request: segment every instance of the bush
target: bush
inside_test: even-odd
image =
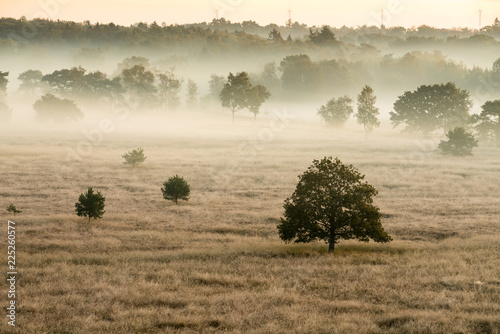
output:
[[[14,213],[14,217],[16,213],[22,213],[22,211],[17,209],[15,205],[14,204],[10,204],[6,209],[7,213],[8,212]]]
[[[37,120],[41,121],[45,121],[50,120],[57,122],[64,122],[78,120],[83,118],[83,114],[74,101],[66,99],[62,99],[55,96],[51,94],[46,94],[34,103],[33,107],[37,114],[36,116]]]
[[[138,164],[139,164],[145,161],[146,157],[144,156],[144,152],[142,148],[138,148],[128,152],[127,153],[122,155],[122,156],[125,160],[124,164],[128,165],[132,165],[134,167]]]
[[[472,149],[478,146],[478,142],[471,133],[466,132],[465,128],[458,127],[453,130],[450,130],[446,135],[448,139],[447,141],[442,140],[437,147],[442,151],[443,154],[449,154],[459,156],[472,155]]]
[[[167,180],[163,185],[162,191],[164,199],[174,201],[177,205],[179,200],[183,200],[188,201],[190,193],[190,186],[183,177],[176,175]]]
[[[105,213],[104,209],[105,205],[105,199],[100,192],[94,193],[93,188],[90,187],[85,195],[83,192],[79,197],[78,202],[75,203],[75,210],[78,216],[88,217],[89,222],[91,218],[98,219],[102,218],[103,214]]]

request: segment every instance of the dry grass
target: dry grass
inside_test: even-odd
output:
[[[393,132],[374,134],[366,143],[361,132],[342,132],[294,123],[268,141],[255,140],[269,122],[263,119],[256,126],[242,120],[235,126],[222,126],[214,122],[205,127],[161,124],[145,133],[123,126],[106,136],[90,157],[63,165],[67,145],[74,148],[83,137],[79,131],[28,133],[11,130],[2,132],[0,203],[5,208],[11,201],[24,212],[16,217],[18,225],[19,306],[16,333],[292,333],[500,333],[500,260],[499,185],[500,150],[481,146],[471,158],[447,158],[439,155],[423,140]],[[376,202],[384,214],[384,225],[395,241],[386,245],[343,242],[333,256],[326,253],[326,244],[286,245],[277,237],[276,226],[282,213],[282,201],[292,193],[298,176],[314,160],[330,154],[358,167],[379,190]],[[89,222],[73,214],[78,195],[91,185],[106,195],[106,213],[102,220]],[[174,174],[182,174],[192,186],[191,201],[176,206],[161,199],[161,183]],[[123,166],[121,154],[135,147],[143,147],[148,158],[144,166],[134,169]],[[256,154],[245,143],[254,141]],[[5,296],[6,285],[3,279],[0,289]],[[6,249],[4,232],[0,248]],[[6,330],[5,318],[1,326]]]

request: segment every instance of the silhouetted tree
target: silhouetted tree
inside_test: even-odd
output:
[[[312,62],[308,55],[301,54],[301,55],[286,56],[281,62],[279,68],[282,73],[281,78],[283,88],[287,90],[292,91],[295,93],[305,93],[315,91],[322,87],[325,79],[320,66]]]
[[[342,239],[356,239],[367,242],[371,239],[377,242],[388,242],[392,240],[381,225],[379,208],[373,205],[373,197],[377,195],[377,190],[366,182],[362,182],[365,178],[351,165],[344,165],[338,158],[326,157],[320,161],[315,159],[309,169],[299,176],[299,181],[294,192],[291,197],[286,199],[284,203],[285,211],[278,228],[280,238],[286,242],[295,241],[296,243],[323,240],[329,243],[329,252],[333,252],[336,244]]]
[[[456,87],[454,83],[429,85],[424,85],[419,87],[416,91],[412,92],[406,91],[394,104],[394,111],[390,113],[390,119],[395,127],[401,124],[407,124],[406,131],[427,133],[440,128],[447,130],[467,124],[470,120],[470,116],[469,111],[472,106],[472,101],[467,90],[463,90]]]
[[[213,100],[214,101],[220,101],[220,96],[225,84],[225,80],[227,80],[222,76],[218,76],[214,74],[212,74],[209,83],[209,98]]]
[[[375,105],[376,101],[376,97],[373,93],[372,87],[367,85],[363,88],[361,92],[357,98],[357,112],[356,116],[359,124],[363,124],[366,134],[371,133],[373,129],[380,126],[380,122],[377,117],[379,114],[379,109]]]
[[[8,78],[9,72],[4,72],[0,71],[0,98],[5,97],[3,96],[7,95],[7,85],[9,81]]]
[[[445,136],[449,139],[445,141],[443,140],[439,143],[438,147],[442,152],[444,154],[449,154],[459,156],[472,155],[472,149],[478,146],[478,142],[471,133],[466,132],[465,128],[458,127],[453,130],[450,130]]]
[[[34,103],[33,107],[36,112],[36,120],[43,121],[52,120],[56,122],[63,122],[77,120],[83,118],[83,114],[74,101],[67,99],[62,99],[55,96],[51,94],[45,94],[38,100]]]
[[[231,111],[233,123],[234,123],[234,115],[236,111],[243,109],[248,108],[248,98],[249,92],[252,87],[250,81],[246,72],[241,72],[234,75],[231,72],[229,75],[226,83],[220,94],[220,97],[223,107],[227,108]]]
[[[37,70],[28,70],[19,75],[17,80],[21,81],[21,83],[19,89],[20,91],[28,93],[32,95],[34,94],[36,90],[42,87],[42,79],[43,75],[41,71]]]
[[[276,28],[269,32],[269,34],[267,40],[272,44],[280,44],[284,42],[280,32],[279,32]]]
[[[251,88],[248,93],[248,108],[250,112],[254,114],[254,118],[255,120],[257,116],[260,112],[260,108],[262,105],[271,95],[267,89],[262,85],[258,85]]]
[[[153,108],[158,105],[158,101],[156,97],[157,89],[155,85],[155,76],[151,71],[147,71],[143,65],[136,65],[131,68],[123,70],[120,76],[122,85],[129,94],[132,102],[138,107]]]
[[[347,121],[354,111],[352,105],[353,101],[349,96],[344,96],[337,99],[333,98],[325,105],[321,106],[318,111],[318,115],[329,125],[340,127],[344,125]]]
[[[95,194],[92,187],[89,187],[87,193],[82,193],[79,197],[78,202],[75,203],[75,210],[77,215],[81,217],[88,217],[88,222],[92,218],[97,219],[101,219],[106,210],[104,210],[105,204],[105,198],[98,190]]]
[[[500,147],[500,100],[493,101],[487,101],[481,108],[481,113],[478,115],[474,115],[472,122],[475,124],[476,129],[481,137],[488,140],[493,140],[497,143],[495,144]]]
[[[322,46],[331,46],[336,44],[337,42],[335,35],[329,27],[325,25],[321,29],[313,31],[311,28],[309,38],[315,45]]]

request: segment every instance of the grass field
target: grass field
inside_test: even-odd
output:
[[[439,155],[436,139],[400,134],[398,130],[380,130],[365,140],[362,131],[346,132],[291,120],[279,128],[267,118],[254,125],[250,119],[238,119],[235,126],[225,117],[209,122],[195,121],[186,124],[158,118],[146,129],[133,130],[135,122],[124,123],[103,137],[81,161],[64,162],[68,148],[76,148],[85,138],[79,129],[37,131],[4,129],[0,146],[1,161],[2,251],[6,255],[7,218],[17,222],[18,310],[15,329],[9,328],[4,314],[0,331],[18,333],[462,333],[500,333],[500,149],[484,146],[476,149],[473,157],[451,158]],[[325,243],[285,244],[279,240],[276,226],[283,212],[282,203],[294,190],[298,176],[316,159],[331,155],[358,168],[380,192],[374,201],[384,215],[383,225],[394,241],[388,244],[342,242],[330,256]],[[106,212],[102,220],[88,222],[74,214],[74,202],[90,185],[106,196]],[[176,205],[161,198],[161,183],[176,173],[184,176],[191,186],[191,200]],[[133,169],[122,164],[121,154],[141,146],[148,158],[143,166]],[[2,208],[13,203],[24,212],[12,218]],[[8,288],[3,279],[0,288],[4,307]]]

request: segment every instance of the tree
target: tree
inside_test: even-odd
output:
[[[302,55],[294,55],[285,57],[281,62],[279,68],[282,73],[281,77],[282,85],[285,90],[293,91],[295,93],[305,93],[319,90],[324,84],[324,75],[320,66],[312,61],[308,55],[300,54]]]
[[[9,74],[9,72],[4,72],[0,71],[0,98],[6,95],[7,95],[7,85],[9,81],[7,78]]]
[[[329,125],[340,127],[346,123],[350,116],[354,111],[352,105],[353,102],[351,98],[347,96],[344,96],[337,99],[333,98],[325,105],[321,106],[318,111],[318,115]]]
[[[83,118],[83,114],[74,101],[66,99],[62,99],[55,96],[51,94],[45,94],[38,100],[34,103],[33,107],[37,114],[36,116],[37,120],[42,121],[52,120],[56,122],[64,122],[76,120]]]
[[[357,113],[356,115],[358,123],[363,125],[365,130],[365,134],[372,133],[373,129],[380,126],[380,122],[377,117],[379,114],[379,109],[375,106],[376,100],[376,96],[374,96],[372,87],[367,85],[366,84],[357,98]]]
[[[166,107],[170,110],[176,110],[180,104],[179,90],[183,81],[176,77],[174,73],[174,68],[170,69],[172,70],[157,74],[157,78],[159,79],[158,90],[160,97],[161,104]]]
[[[385,232],[381,224],[379,208],[373,205],[373,197],[377,195],[377,190],[366,182],[363,182],[364,178],[352,165],[344,165],[338,158],[326,157],[321,160],[314,160],[312,165],[299,177],[299,181],[294,192],[291,197],[286,199],[284,203],[284,216],[278,226],[279,237],[286,242],[304,243],[319,240],[323,240],[329,243],[329,252],[333,252],[336,244],[342,239],[356,239],[367,242],[371,239],[377,242],[385,243],[393,239]]]
[[[141,65],[136,65],[131,68],[122,70],[120,77],[122,84],[126,91],[130,94],[132,103],[134,103],[137,108],[153,108],[157,106],[157,99],[156,97],[157,89],[155,85],[155,76],[151,71],[147,71],[145,67]]]
[[[10,204],[6,209],[7,212],[10,212],[14,214],[14,216],[18,213],[22,213],[22,211],[17,209],[15,205],[14,204]]]
[[[198,104],[198,86],[194,80],[190,79],[188,81],[186,103],[189,108],[196,108]]]
[[[225,78],[222,76],[218,76],[214,74],[212,74],[209,83],[209,95],[208,93],[209,98],[210,98],[215,101],[219,101],[221,93],[225,85]]]
[[[335,45],[337,44],[337,40],[334,33],[332,31],[329,27],[325,25],[321,29],[313,31],[311,28],[309,38],[315,45],[322,46],[330,46]]]
[[[183,177],[176,175],[167,180],[163,185],[161,189],[164,199],[174,201],[177,205],[179,200],[183,200],[188,201],[190,193],[190,186]]]
[[[145,155],[144,154],[144,150],[141,148],[137,148],[122,155],[122,156],[125,160],[124,164],[127,165],[132,165],[132,167],[134,167],[139,164],[143,163],[146,159]]]
[[[268,90],[264,86],[260,85],[258,85],[253,87],[249,90],[248,97],[248,107],[250,112],[254,114],[254,118],[255,120],[257,116],[260,112],[260,108],[261,106],[271,95]]]
[[[243,109],[248,107],[248,94],[252,86],[249,79],[247,72],[241,72],[234,75],[231,72],[229,75],[226,83],[220,94],[220,98],[223,106],[231,110],[233,123],[234,123],[234,115],[236,111]]]
[[[446,141],[442,140],[437,147],[442,151],[443,154],[449,154],[459,156],[472,155],[472,149],[478,146],[478,142],[471,133],[466,132],[465,128],[458,127],[453,130],[450,130],[445,136],[449,139]]]
[[[41,71],[39,70],[28,70],[18,75],[18,80],[22,82],[19,88],[20,91],[25,92],[30,94],[34,94],[35,90],[41,87],[42,87],[42,79],[43,75]]]
[[[272,44],[281,44],[285,41],[284,40],[282,37],[280,32],[275,28],[274,29],[270,31],[267,40]]]
[[[416,91],[412,92],[406,91],[394,104],[394,111],[390,113],[390,119],[395,127],[401,124],[407,124],[406,131],[428,133],[436,130],[440,128],[446,130],[465,125],[470,121],[470,116],[469,111],[473,104],[468,91],[457,88],[454,83],[449,82],[448,84],[424,85],[419,87]]]
[[[493,101],[488,101],[481,107],[482,109],[480,115],[474,115],[472,122],[476,124],[476,129],[481,137],[488,139],[492,139],[496,141],[496,145],[500,147],[500,100]]]
[[[87,193],[82,193],[79,197],[78,202],[75,203],[75,210],[78,216],[83,217],[88,217],[89,222],[91,218],[97,219],[101,219],[106,210],[104,210],[105,204],[105,198],[98,190],[95,194],[92,187],[88,187]]]
[[[58,91],[56,92],[63,96],[75,98],[81,97],[88,94],[89,88],[87,84],[84,79],[86,70],[81,67],[74,67],[70,69],[65,69],[54,71],[53,73],[42,76],[42,82],[46,82],[51,87]]]

